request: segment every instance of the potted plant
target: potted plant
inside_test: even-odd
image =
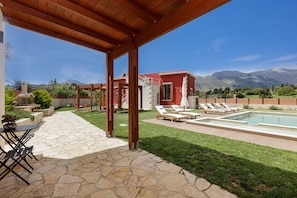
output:
[[[8,114],[2,116],[3,120],[2,118],[2,123],[4,130],[11,130],[16,128],[17,126],[16,122],[15,122],[17,119],[17,117],[12,115],[6,115]]]

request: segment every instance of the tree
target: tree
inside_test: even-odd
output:
[[[210,90],[206,92],[205,95],[207,97],[212,94],[212,91]]]
[[[244,98],[244,94],[242,92],[238,92],[236,95],[237,98]]]
[[[262,89],[260,88],[255,88],[254,90],[253,88],[254,95],[260,95],[260,94],[262,91]]]
[[[48,92],[53,95],[53,92],[58,84],[56,78],[55,78],[51,80],[48,86]]]
[[[272,93],[274,93],[274,87],[275,89],[274,84],[272,84],[272,88],[271,89]]]
[[[67,83],[63,83],[63,84],[56,85],[54,90],[53,90],[52,94],[59,97],[63,97],[72,96],[72,92],[69,85]]]
[[[296,93],[295,89],[291,86],[282,86],[284,87],[279,87],[281,88],[277,89],[276,93],[281,96],[289,96],[296,95]]]
[[[34,96],[34,101],[36,104],[40,104],[41,105],[40,108],[43,109],[49,108],[51,106],[52,98],[48,92],[47,90],[39,89],[38,89],[33,92],[33,93],[35,97]]]
[[[271,94],[269,88],[263,88],[259,93],[259,97],[262,98],[270,98],[271,96]]]
[[[81,90],[80,95],[80,96],[85,97],[89,96],[89,92],[86,90]]]
[[[228,87],[227,86],[224,90],[225,95],[226,94],[229,94],[231,91],[232,90]]]

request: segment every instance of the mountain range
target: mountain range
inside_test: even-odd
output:
[[[205,76],[196,76],[196,89],[198,90],[205,91],[216,88],[220,88],[220,87],[224,88],[228,87],[232,89],[248,87],[253,88],[262,88],[266,87],[270,88],[273,86],[277,87],[283,84],[297,84],[297,69],[273,68],[275,69],[269,69],[265,70],[246,73],[238,71],[224,71],[216,72],[211,75]]]

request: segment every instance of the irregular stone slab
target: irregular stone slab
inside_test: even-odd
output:
[[[73,183],[71,184],[58,184],[54,185],[54,195],[52,196],[57,197],[70,196],[74,196],[78,194],[78,191],[80,187],[80,184],[78,183]]]
[[[196,186],[199,190],[203,191],[207,189],[211,186],[211,182],[210,184],[206,179],[202,178],[198,178],[195,185],[196,185]]]
[[[229,192],[216,185],[211,185],[211,187],[204,192],[210,197],[214,197],[227,198],[237,198],[237,196],[233,194],[232,194]]]
[[[159,181],[159,182],[160,185],[164,185],[168,190],[177,192],[181,192],[181,191],[183,187],[187,182],[182,174],[176,174],[170,173],[166,175]]]

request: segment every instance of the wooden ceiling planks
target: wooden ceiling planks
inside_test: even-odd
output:
[[[138,47],[206,13],[229,1],[230,0],[132,0],[35,0],[0,0],[3,5],[2,10],[8,22],[14,25],[30,30],[88,47],[100,51],[111,54],[114,59],[128,52],[128,48],[129,40],[133,37]]]

